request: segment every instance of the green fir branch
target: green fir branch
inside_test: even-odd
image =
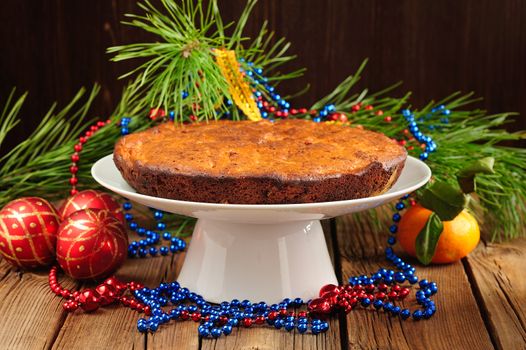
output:
[[[7,152],[0,159],[0,208],[11,200],[23,196],[39,196],[53,200],[68,197],[70,186],[68,180],[71,175],[69,171],[73,149],[80,135],[96,122],[97,118],[90,118],[90,108],[100,89],[96,85],[90,92],[82,88],[64,108],[57,110],[57,105],[53,104],[29,137]],[[124,90],[122,98],[113,115],[111,124],[102,128],[91,137],[90,141],[85,144],[80,155],[78,178],[80,188],[98,188],[90,173],[92,164],[103,156],[112,153],[115,142],[120,135],[120,129],[115,125],[122,116],[141,116],[132,119],[131,128],[139,130],[149,127],[151,123],[144,116],[146,108],[142,100],[134,99],[131,85]],[[5,139],[20,120],[20,112],[27,94],[14,98],[14,89],[6,101],[0,119],[0,140]]]
[[[162,41],[154,43],[138,43],[112,47],[108,49],[108,53],[115,54],[112,61],[119,61],[139,58],[148,60],[120,78],[136,76],[134,91],[151,107],[175,110],[177,121],[182,122],[192,114],[199,120],[217,119],[227,110],[234,115],[235,119],[239,119],[239,112],[235,106],[230,106],[227,101],[232,100],[227,82],[216,63],[213,51],[217,49],[234,49],[238,58],[250,61],[265,69],[270,83],[297,77],[303,73],[302,69],[285,74],[275,71],[281,65],[295,58],[285,54],[291,45],[282,38],[273,43],[274,33],[268,31],[266,22],[254,40],[244,37],[243,33],[251,12],[257,1],[249,0],[237,22],[224,25],[219,12],[217,0],[203,1],[186,0],[179,2],[172,0],[162,0],[162,11],[146,0],[138,6],[146,13],[142,15],[127,14],[130,21],[124,23],[156,35]],[[226,34],[229,29],[231,34]]]
[[[7,99],[0,115],[0,150],[3,150],[2,145],[8,134],[20,121],[20,120],[16,118],[27,96],[27,92],[21,96],[15,101],[13,103],[14,96],[16,92],[16,89],[12,89],[10,94]]]
[[[481,109],[469,110],[465,109],[480,99],[474,99],[472,93],[464,94],[457,92],[439,101],[431,101],[422,109],[413,111],[420,128],[423,133],[431,136],[438,146],[438,150],[431,154],[427,163],[432,170],[434,179],[456,183],[455,174],[467,164],[476,159],[487,157],[495,157],[495,174],[476,176],[478,201],[474,203],[476,209],[481,209],[485,215],[478,220],[485,220],[489,227],[492,240],[504,240],[526,234],[523,219],[526,213],[526,149],[500,146],[503,142],[516,141],[525,137],[524,132],[511,133],[502,128],[512,122],[513,113],[505,113],[489,115]],[[355,74],[347,78],[328,95],[313,105],[312,109],[319,109],[330,103],[335,104],[337,112],[347,113],[352,124],[383,133],[392,138],[400,139],[408,124],[400,112],[402,108],[409,108],[409,93],[400,98],[384,97],[394,86],[375,94],[368,95],[366,90],[351,95],[352,89],[358,81],[365,65],[365,61]],[[432,113],[432,109],[441,104],[451,112],[446,123],[441,120],[440,112]],[[408,152],[417,158],[421,152],[420,145],[413,140],[413,149]],[[357,112],[351,108],[360,102],[362,106]],[[376,211],[370,211],[370,217],[376,220]],[[392,122],[385,122],[385,116],[391,116]],[[370,110],[364,109],[368,105],[375,106]]]

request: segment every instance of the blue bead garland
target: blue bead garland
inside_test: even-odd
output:
[[[127,211],[132,210],[132,204],[127,200],[123,205],[123,209],[125,212],[125,218],[128,223],[129,228],[133,231],[136,231],[139,236],[144,238],[138,241],[132,241],[128,247],[128,257],[139,257],[143,258],[149,255],[153,257],[159,255],[166,256],[169,252],[174,253],[182,252],[186,247],[186,242],[178,237],[174,236],[170,232],[166,231],[161,234],[154,230],[149,230],[139,226],[133,219],[133,215]],[[162,231],[166,229],[166,224],[161,221],[165,215],[162,211],[156,210],[154,212],[154,217],[156,221],[156,228],[158,231]],[[161,237],[163,241],[169,242],[169,246],[162,246],[157,249],[155,246],[161,242]]]
[[[289,307],[297,307],[301,300],[295,300],[285,299],[278,304],[268,305],[264,302],[254,303],[247,300],[242,301],[234,300],[216,305],[206,302],[203,297],[191,292],[186,288],[181,287],[176,281],[171,283],[161,283],[158,287],[153,289],[145,288],[135,291],[134,295],[137,300],[151,308],[151,317],[138,319],[137,328],[140,332],[155,331],[162,325],[172,320],[186,320],[190,319],[201,323],[198,328],[199,336],[216,338],[222,335],[229,335],[235,327],[243,326],[248,327],[259,320],[259,324],[266,323],[278,329],[283,328],[288,331],[296,329],[302,334],[310,330],[314,335],[326,331],[329,326],[326,321],[317,319],[310,319],[304,315],[286,312]],[[167,312],[162,308],[170,304],[176,307]]]
[[[132,119],[128,117],[125,117],[121,118],[119,125],[121,128],[121,135],[124,136],[128,134],[129,134],[129,128],[128,128],[130,120]]]
[[[278,94],[274,92],[275,88],[268,83],[268,79],[262,75],[263,73],[262,68],[255,68],[253,62],[247,62],[245,69],[240,68],[241,71],[246,73],[251,81],[251,87],[255,89],[254,95],[257,101],[258,100],[264,95],[258,90],[261,88],[268,92],[267,97],[269,97],[273,104],[277,106],[279,112],[286,116],[291,111],[290,107],[290,103],[283,98]],[[315,122],[320,122],[336,112],[335,104],[327,104],[311,118]],[[269,115],[262,101],[258,101],[257,105],[263,119],[273,120]],[[245,62],[242,58],[239,62]]]
[[[292,299],[287,298],[278,304],[268,305],[264,302],[254,303],[247,300],[242,301],[234,300],[216,305],[206,302],[203,297],[183,288],[177,282],[162,283],[155,289],[143,288],[134,292],[134,296],[141,302],[151,308],[151,317],[138,319],[137,328],[140,332],[155,332],[161,325],[173,320],[185,320],[191,318],[202,323],[198,327],[199,336],[217,338],[222,335],[230,335],[234,327],[249,326],[256,320],[262,321],[278,329],[284,328],[287,332],[297,329],[302,335],[310,329],[312,334],[318,334],[327,330],[329,326],[325,320],[287,313],[289,307],[300,307],[306,303],[300,298]],[[388,246],[385,250],[386,259],[394,265],[397,270],[393,270],[382,268],[369,276],[363,275],[350,277],[348,282],[350,286],[402,283],[407,282],[412,285],[418,284],[419,290],[415,293],[417,304],[422,307],[414,311],[396,306],[390,302],[376,299],[363,298],[360,302],[361,306],[366,308],[372,305],[376,310],[381,310],[404,320],[412,317],[415,321],[430,318],[436,311],[435,303],[429,298],[438,292],[438,285],[425,279],[420,280],[415,274],[416,269],[396,255],[391,247],[396,243],[396,235],[401,217],[400,211],[405,209],[409,195],[404,195],[395,205],[396,211],[392,216],[393,223],[389,228],[390,235],[387,239]],[[140,257],[166,255],[170,252],[175,253],[185,250],[186,245],[184,241],[168,232],[159,233],[139,226],[128,211],[133,208],[131,202],[125,202],[122,207],[126,212],[125,217],[131,230],[136,231],[143,239],[129,243],[128,253],[132,257]],[[290,104],[279,95],[274,93],[274,89],[262,75],[262,69],[253,67],[252,63],[248,62],[247,76],[252,79],[252,86],[256,88],[263,86],[274,103],[279,107],[281,112],[288,112]],[[409,130],[416,140],[426,146],[419,155],[420,160],[427,160],[432,152],[436,152],[437,146],[430,136],[425,136],[418,127],[414,114],[405,108],[401,113],[408,123]],[[321,109],[312,121],[320,122],[336,110],[334,104],[328,104]],[[440,122],[447,125],[450,111],[442,105],[431,110],[431,116],[438,113],[446,117],[441,117]],[[163,211],[154,211],[157,231],[164,231],[166,226],[162,220],[164,215]],[[120,124],[122,136],[128,134],[130,118],[122,118]],[[269,117],[262,103],[258,102],[258,106],[264,118]],[[162,239],[170,242],[170,246],[155,247]],[[162,308],[170,304],[176,307],[166,313]],[[169,117],[173,121],[175,112],[169,112]],[[256,91],[255,98],[260,97],[262,92]]]

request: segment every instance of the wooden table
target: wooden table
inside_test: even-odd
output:
[[[197,325],[192,321],[165,324],[154,334],[141,334],[136,329],[137,314],[127,308],[109,307],[88,315],[78,311],[68,315],[62,308],[62,300],[52,294],[47,284],[47,271],[22,273],[11,267],[4,261],[0,261],[0,349],[43,349],[47,348],[84,349],[140,349],[144,348],[201,349],[277,349],[285,348],[322,349],[526,349],[526,239],[501,244],[481,243],[475,252],[461,262],[443,266],[417,267],[418,275],[438,283],[439,292],[435,298],[438,312],[430,321],[404,321],[373,310],[353,310],[349,315],[331,318],[329,332],[317,336],[292,333],[267,327],[234,330],[232,335],[214,340],[200,340],[197,335]],[[349,216],[324,223],[327,238],[338,277],[343,282],[351,275],[369,273],[387,264],[383,257],[386,237],[370,227],[362,227],[356,218]],[[184,259],[184,253],[173,257],[128,260],[117,276],[125,280],[137,280],[153,287],[162,281],[175,281]],[[65,278],[61,278],[67,288],[79,288],[81,284]],[[405,303],[414,304],[413,292]]]

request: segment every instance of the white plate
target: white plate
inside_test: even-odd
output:
[[[249,223],[256,223],[281,222],[299,220],[325,219],[375,207],[398,198],[417,189],[425,184],[431,176],[431,171],[425,163],[413,157],[408,157],[404,168],[398,180],[388,192],[377,196],[359,199],[340,201],[315,203],[295,204],[250,205],[244,204],[222,204],[182,201],[150,196],[137,193],[123,178],[113,162],[112,155],[108,155],[95,163],[92,168],[92,174],[95,180],[103,186],[129,199],[147,206],[170,212],[198,218]]]
[[[394,200],[421,187],[430,179],[431,171],[424,162],[409,156],[399,178],[389,191],[381,195],[366,198],[342,201],[299,204],[259,205],[202,203],[167,199],[140,194],[127,184],[113,162],[111,154],[94,163],[91,174],[101,185],[133,201],[165,211],[198,218],[192,239],[178,281],[191,290],[202,295],[209,301],[219,302],[236,298],[257,301],[278,302],[286,297],[300,297],[306,300],[316,296],[319,289],[324,284],[337,282],[325,242],[320,220],[369,209]]]

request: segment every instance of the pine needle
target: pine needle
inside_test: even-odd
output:
[[[464,109],[480,99],[474,99],[472,93],[464,94],[457,92],[437,102],[431,101],[422,109],[413,111],[421,131],[431,136],[438,146],[438,150],[431,154],[427,163],[431,167],[434,179],[456,182],[454,175],[467,163],[485,157],[495,157],[495,175],[481,175],[476,178],[478,201],[473,204],[483,211],[485,220],[489,224],[491,239],[496,240],[508,239],[525,234],[523,219],[526,213],[526,149],[499,146],[504,142],[519,140],[525,136],[524,132],[511,133],[502,128],[512,122],[513,113],[504,113],[489,115],[480,109],[470,110]],[[347,113],[351,122],[372,130],[381,132],[392,138],[400,139],[403,135],[402,131],[408,127],[400,109],[407,107],[410,94],[397,98],[384,97],[385,93],[391,91],[390,87],[379,93],[368,96],[365,89],[360,93],[350,94],[365,65],[365,61],[358,69],[357,73],[347,78],[328,95],[313,105],[313,109],[318,109],[329,103],[335,103],[337,111]],[[446,122],[444,116],[439,112],[431,112],[435,107],[443,104],[445,109],[451,110]],[[352,106],[359,102],[364,106],[373,105],[374,109],[353,111]],[[421,152],[420,145],[415,143],[415,149],[408,152],[417,158]],[[388,123],[384,119],[388,114],[393,120]],[[376,114],[380,110],[384,111],[382,115]]]
[[[237,118],[238,110],[227,103],[231,98],[228,84],[215,61],[213,50],[225,48],[236,51],[237,56],[250,61],[265,69],[271,82],[294,78],[302,75],[302,69],[285,74],[272,71],[295,57],[285,55],[290,45],[282,39],[272,44],[273,33],[268,31],[266,22],[254,40],[244,37],[243,33],[251,12],[257,1],[249,0],[237,22],[224,25],[220,15],[217,0],[211,0],[206,3],[202,0],[177,2],[170,0],[162,0],[162,10],[157,9],[149,1],[145,1],[138,6],[146,13],[142,15],[127,14],[130,21],[123,22],[158,36],[161,41],[156,43],[138,43],[112,47],[107,52],[115,55],[112,60],[147,59],[145,63],[125,74],[121,78],[133,76],[137,77],[133,91],[151,107],[161,107],[169,111],[175,109],[177,121],[184,122],[191,114],[199,120],[218,119],[221,114],[216,111],[230,111]],[[228,37],[224,32],[229,29],[233,29]]]
[[[11,200],[23,196],[41,196],[52,200],[67,197],[70,187],[68,180],[71,175],[69,170],[73,148],[82,132],[86,130],[97,120],[89,117],[91,106],[100,89],[97,85],[89,92],[82,88],[63,109],[57,111],[57,107],[54,103],[29,137],[7,152],[0,159],[0,208]],[[123,110],[129,111],[127,116],[141,115],[141,118],[134,118],[131,127],[138,130],[144,129],[151,124],[143,116],[145,107],[142,101],[131,98],[132,85],[126,88],[121,101],[116,110],[115,116],[111,118],[114,123],[99,130],[84,146],[81,155],[78,176],[81,188],[99,187],[93,180],[90,173],[91,165],[103,156],[112,152],[115,141],[120,136],[120,129],[114,124],[122,115]],[[3,110],[0,116],[0,141],[3,141],[20,121],[20,111],[28,93],[16,98],[14,89],[5,102]]]

